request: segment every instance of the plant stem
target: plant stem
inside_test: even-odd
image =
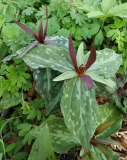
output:
[[[103,19],[103,20],[102,24],[101,29],[103,29],[104,24],[106,17],[106,15]]]

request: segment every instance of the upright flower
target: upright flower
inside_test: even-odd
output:
[[[70,72],[68,71],[66,72],[54,79],[54,81],[57,81],[67,79],[67,77],[69,77],[67,74],[71,74],[70,75],[70,78],[78,76],[81,77],[87,86],[88,88],[92,89],[93,85],[91,77],[87,75],[85,75],[85,71],[95,62],[96,58],[96,51],[94,46],[92,43],[91,50],[87,63],[84,65],[83,63],[79,65],[77,65],[77,61],[75,52],[74,49],[72,41],[71,34],[69,36],[69,50],[70,56],[74,67],[73,71],[74,69],[73,73],[72,71]],[[80,55],[80,52],[78,56],[77,54],[77,56],[80,60],[80,62],[84,62],[84,52],[83,54],[81,53]]]
[[[120,145],[121,143],[117,141],[111,140],[113,139],[104,138],[102,134],[99,138],[99,135],[103,133],[104,131],[110,127],[111,127],[114,122],[115,121],[109,121],[111,122],[106,122],[101,124],[97,127],[93,136],[90,141],[90,144],[99,149],[107,155],[108,155],[111,160],[112,160],[112,159],[108,151],[103,144],[109,144]]]
[[[44,32],[43,34],[43,30],[42,21],[43,17],[45,14],[42,16],[40,24],[38,30],[37,34],[29,28],[23,24],[19,22],[13,20],[13,22],[17,24],[17,25],[28,33],[32,35],[37,41],[38,42],[34,42],[30,44],[21,52],[17,58],[20,58],[32,48],[37,45],[41,43],[42,44],[49,45],[53,45],[53,42],[50,40],[45,40],[46,35],[47,31],[48,19],[48,14],[47,5],[46,8],[46,19],[47,19]]]

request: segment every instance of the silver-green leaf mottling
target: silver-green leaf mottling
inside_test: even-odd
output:
[[[64,92],[64,94],[61,100],[61,108],[64,118],[65,123],[69,130],[72,135],[78,140],[79,144],[83,146],[87,151],[89,147],[89,142],[93,135],[95,131],[95,122],[97,118],[99,115],[98,105],[97,105],[95,97],[94,87],[94,85],[92,89],[88,89],[84,82],[81,78],[77,77],[70,80],[69,81],[66,86]]]

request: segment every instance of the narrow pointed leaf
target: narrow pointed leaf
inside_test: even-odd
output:
[[[30,44],[19,54],[20,55],[16,58],[20,58],[27,53],[30,49],[39,44],[39,42],[34,42]]]
[[[109,148],[104,145],[99,145],[99,144],[95,146],[92,146],[91,144],[90,149],[90,156],[92,151],[94,154],[95,152],[96,156],[99,156],[95,159],[91,159],[94,160],[119,160],[119,159],[112,149]]]
[[[110,155],[106,149],[103,145],[96,144],[96,148],[100,149],[101,151],[107,155],[110,159],[111,160],[113,160]]]
[[[19,22],[13,20],[13,22],[17,24],[17,25],[28,33],[32,35],[34,38],[35,36],[35,38],[38,42],[38,38],[36,34],[29,28],[23,24]]]
[[[106,122],[99,125],[96,130],[95,133],[95,135],[101,134],[103,132],[108,128],[112,126],[111,125],[115,122],[113,121],[109,121],[111,122]]]
[[[47,5],[46,8],[46,23],[44,33],[44,41],[47,33],[48,20],[48,14]]]
[[[94,44],[92,44],[90,54],[87,62],[85,66],[86,71],[95,61],[96,59],[96,50]]]
[[[83,80],[88,88],[92,89],[93,85],[93,83],[91,77],[87,75],[80,75],[80,76]]]
[[[74,78],[68,81],[64,91],[64,94],[61,100],[61,108],[64,118],[65,123],[68,128],[68,129],[73,136],[77,139],[80,145],[81,145],[88,151],[90,139],[91,139],[95,131],[95,124],[96,120],[99,115],[98,108],[95,97],[94,87],[94,85],[92,89],[90,89],[86,86],[84,82],[81,78],[77,77],[78,78]]]
[[[100,76],[98,74],[90,72],[86,72],[86,75],[90,76],[92,80],[105,84],[111,87],[112,89],[113,87],[110,83]]]
[[[60,81],[68,79],[73,78],[77,76],[78,76],[76,72],[74,71],[67,71],[65,72],[54,79],[52,80],[55,81]]]
[[[76,60],[76,56],[73,45],[71,35],[70,33],[69,38],[69,50],[71,59],[74,67],[76,71],[78,70],[77,61]]]
[[[99,144],[108,144],[117,145],[121,145],[121,143],[113,140],[111,139],[101,137],[97,137],[97,138],[94,142],[94,143]]]
[[[46,45],[53,45],[54,47],[54,42],[50,40],[45,40],[44,43]]]
[[[77,63],[78,67],[82,64],[84,64],[84,53],[83,46],[83,42],[82,42],[79,47],[77,53]]]
[[[38,41],[43,44],[44,44],[43,29],[42,22],[43,16],[42,16],[40,24],[38,30]]]

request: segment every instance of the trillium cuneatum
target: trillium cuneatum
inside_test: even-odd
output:
[[[96,58],[96,51],[94,46],[92,43],[91,51],[90,55],[86,64],[85,66],[84,63],[84,59],[83,46],[83,42],[81,45],[78,51],[77,55],[77,59],[76,60],[76,56],[72,42],[71,33],[69,36],[69,50],[70,56],[74,67],[75,68],[71,70],[73,71],[68,71],[62,74],[53,80],[54,81],[58,81],[71,78],[78,76],[81,77],[87,86],[88,88],[92,89],[93,85],[91,77],[87,75],[85,75],[85,71],[95,62]]]
[[[97,127],[93,136],[90,141],[90,144],[99,149],[107,155],[109,156],[111,160],[113,159],[111,158],[110,155],[107,150],[104,146],[103,144],[110,144],[117,145],[121,145],[121,143],[117,141],[115,141],[111,139],[105,138],[101,136],[100,137],[98,136],[104,132],[104,131],[110,127],[111,127],[114,122],[115,121],[109,121],[111,122],[106,122],[101,124]],[[80,152],[80,156],[84,155],[86,152],[86,151],[83,147]]]
[[[48,19],[48,14],[47,5],[46,8],[46,19],[47,19],[45,27],[44,33],[43,35],[43,30],[42,21],[43,17],[45,14],[42,16],[40,24],[38,30],[37,34],[29,28],[23,24],[19,22],[13,20],[13,22],[17,24],[17,25],[28,33],[32,35],[37,41],[38,42],[34,42],[30,44],[24,49],[23,50],[19,55],[17,58],[20,58],[25,54],[32,48],[37,45],[41,43],[41,44],[50,45],[54,45],[54,43],[50,40],[45,40],[46,35],[47,31]]]

